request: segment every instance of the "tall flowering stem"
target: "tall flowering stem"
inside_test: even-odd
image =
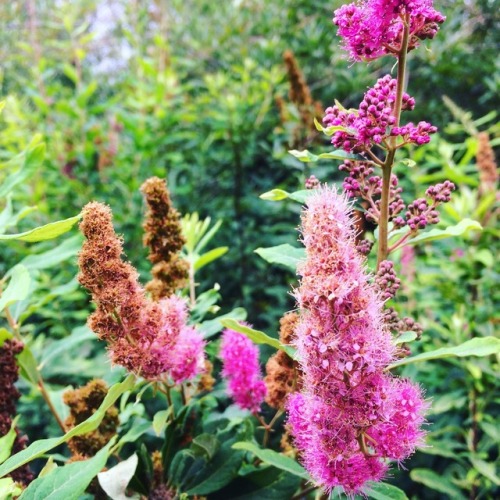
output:
[[[386,260],[389,254],[388,241],[389,203],[392,171],[396,150],[396,143],[397,137],[392,137],[391,145],[382,169],[382,190],[380,207],[379,230],[379,235],[377,259],[377,270],[382,262]],[[407,14],[404,21],[402,42],[401,49],[398,55],[398,66],[396,96],[394,110],[395,126],[399,127],[401,115],[406,72],[406,66],[409,38],[409,15]]]

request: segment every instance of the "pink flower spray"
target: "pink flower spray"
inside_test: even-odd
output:
[[[259,352],[257,346],[252,343],[252,341],[242,334],[226,328],[223,333],[220,354],[223,364],[222,376],[227,379],[228,387],[228,393],[241,408],[250,410],[255,413],[259,411],[260,407],[264,400],[266,393],[266,387],[260,371],[259,362]]]
[[[341,485],[349,496],[361,492],[367,481],[380,481],[388,469],[387,459],[403,460],[412,454],[424,435],[421,429],[425,404],[420,388],[411,382],[394,377],[386,369],[393,360],[396,350],[383,315],[384,300],[379,289],[365,270],[363,257],[356,249],[354,225],[350,206],[345,195],[339,195],[333,188],[321,187],[309,198],[302,216],[302,233],[307,257],[299,268],[301,283],[295,294],[300,310],[300,318],[296,331],[296,345],[303,374],[302,391],[290,396],[288,401],[289,423],[303,463],[315,482],[328,491]]]

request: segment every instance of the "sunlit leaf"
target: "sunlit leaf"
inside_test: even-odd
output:
[[[475,356],[482,357],[500,353],[500,339],[490,336],[488,337],[480,337],[471,339],[460,345],[452,347],[446,347],[423,353],[402,359],[391,364],[388,368],[391,369],[401,366],[423,361],[453,357],[458,357]]]
[[[69,231],[80,218],[80,215],[78,215],[67,219],[55,222],[21,233],[4,235],[0,235],[0,240],[19,240],[29,242],[35,242],[53,239]]]
[[[272,338],[263,332],[241,324],[234,319],[230,318],[219,320],[224,327],[245,335],[256,344],[266,344],[276,349],[283,350],[292,358],[295,356],[295,349],[288,345],[281,344],[278,339]]]
[[[31,281],[30,275],[26,267],[19,264],[12,269],[9,284],[3,292],[0,298],[0,311],[2,311],[11,304],[25,299],[28,295],[30,289]]]
[[[259,248],[254,251],[265,260],[270,263],[279,264],[295,271],[298,263],[305,259],[305,249],[303,248],[294,247],[288,244],[284,244],[267,248]]]

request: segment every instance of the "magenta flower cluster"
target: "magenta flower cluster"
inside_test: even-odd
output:
[[[308,199],[308,206],[302,216],[302,236],[306,251],[306,259],[299,267],[300,285],[295,294],[300,311],[300,320],[296,330],[296,345],[303,375],[301,392],[292,394],[288,400],[289,424],[303,463],[314,480],[328,491],[341,485],[349,496],[362,491],[367,481],[382,479],[388,468],[387,459],[401,461],[408,457],[423,440],[423,412],[426,406],[420,388],[411,382],[394,377],[386,369],[395,357],[396,351],[383,310],[385,300],[378,285],[365,273],[363,256],[357,252],[351,210],[346,197],[327,187],[320,187]],[[387,265],[378,281],[386,279],[388,288],[396,287],[391,266]]]
[[[445,16],[433,9],[433,0],[364,0],[345,5],[335,11],[333,21],[338,27],[338,33],[343,39],[343,46],[349,53],[352,59],[358,61],[370,61],[386,55],[396,55],[401,51],[402,41],[403,23],[408,23],[410,27],[408,50],[411,50],[418,46],[421,40],[434,38],[439,28],[439,25],[445,21]]]
[[[412,123],[399,127],[394,126],[396,121],[394,114],[394,108],[396,97],[397,80],[388,75],[378,80],[375,85],[366,92],[358,110],[347,110],[336,105],[326,109],[323,124],[327,127],[339,127],[339,130],[334,131],[331,142],[337,147],[349,152],[361,153],[371,150],[374,145],[386,146],[385,141],[391,136],[400,136],[404,139],[400,146],[411,143],[421,145],[430,141],[429,135],[436,132],[437,128],[423,121],[416,126]],[[401,110],[410,111],[414,109],[415,103],[414,98],[403,92]]]
[[[221,346],[220,357],[223,362],[222,376],[227,380],[227,389],[230,396],[240,408],[250,410],[255,413],[259,411],[266,395],[266,387],[260,371],[259,362],[259,352],[257,347],[244,335],[229,329],[223,331]]]

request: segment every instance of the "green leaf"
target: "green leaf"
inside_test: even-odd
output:
[[[32,175],[32,171],[42,162],[45,154],[45,145],[39,142],[39,136],[36,136],[31,143],[28,150],[15,157],[9,162],[10,170],[17,166],[19,167],[3,181],[0,187],[0,198],[2,198],[9,194],[17,185],[22,183]]]
[[[0,499],[8,499],[12,497],[17,497],[22,493],[22,489],[16,484],[12,478],[11,477],[0,479]]]
[[[168,418],[172,414],[173,406],[170,406],[168,409],[159,411],[154,415],[152,425],[153,429],[157,436],[163,433],[166,427]]]
[[[80,215],[78,215],[67,219],[55,222],[21,233],[5,235],[0,235],[0,240],[19,240],[29,242],[35,242],[53,239],[69,231],[80,218]]]
[[[18,355],[17,360],[21,370],[21,375],[29,382],[36,386],[39,384],[40,376],[37,367],[37,363],[35,358],[31,350],[28,345],[24,345],[23,351]]]
[[[289,193],[286,191],[279,189],[274,189],[272,190],[267,192],[260,195],[260,198],[264,200],[271,201],[280,201],[289,197]]]
[[[87,340],[96,340],[96,335],[86,325],[81,327],[75,328],[69,336],[54,342],[48,345],[47,349],[44,350],[43,356],[38,368],[40,370],[50,361],[62,353],[75,348],[79,344]]]
[[[76,256],[81,247],[82,239],[80,235],[76,235],[65,240],[58,246],[52,249],[42,253],[29,255],[20,262],[29,269],[44,269],[53,267],[66,260]]]
[[[128,459],[121,462],[107,471],[98,473],[98,480],[100,485],[107,495],[113,500],[139,499],[139,495],[129,496],[126,495],[127,486],[134,475],[138,464],[138,457],[135,453],[128,458]]]
[[[305,189],[303,190],[296,191],[294,192],[289,194],[289,198],[293,200],[302,204],[305,204],[310,196],[314,194],[314,189]]]
[[[482,460],[474,457],[470,457],[470,460],[476,470],[495,484],[495,485],[500,486],[500,479],[496,473],[495,466],[493,463],[489,463]]]
[[[130,374],[123,382],[113,385],[109,390],[104,400],[96,412],[85,421],[75,427],[63,436],[55,438],[44,439],[33,442],[30,446],[6,460],[0,467],[0,477],[2,477],[30,461],[40,457],[55,447],[67,441],[73,437],[93,431],[99,426],[107,411],[123,393],[133,389],[135,385],[135,376]]]
[[[413,481],[421,483],[429,488],[447,495],[454,500],[460,500],[465,498],[459,488],[455,486],[452,482],[442,475],[428,469],[414,469],[410,472],[410,476]]]
[[[367,492],[368,497],[377,500],[408,500],[408,498],[404,491],[390,484],[384,483],[369,482],[367,485],[370,488]]]
[[[354,159],[359,159],[358,155],[348,153],[343,150],[335,150],[330,152],[324,153],[317,155],[312,154],[307,150],[300,151],[296,150],[289,150],[288,152],[293,156],[303,162],[316,162],[322,159],[333,159],[337,160]]]
[[[332,136],[336,131],[342,131],[347,132],[352,134],[354,132],[353,130],[343,126],[335,126],[323,127],[321,123],[315,118],[314,119],[314,123],[317,130],[324,133],[324,134],[328,136]]]
[[[229,247],[218,247],[207,252],[200,256],[195,260],[194,267],[195,270],[198,270],[215,260],[223,256],[228,251]]]
[[[491,336],[486,337],[479,337],[469,340],[464,343],[457,346],[441,348],[436,350],[430,351],[402,359],[390,365],[387,369],[392,369],[401,366],[423,361],[453,357],[458,357],[475,356],[482,357],[500,353],[500,339]]]
[[[6,329],[4,328],[0,328],[0,347],[2,347],[5,341],[13,338],[13,334]]]
[[[300,190],[295,192],[289,193],[286,191],[279,189],[274,189],[261,195],[260,194],[260,198],[268,201],[281,201],[285,199],[290,199],[298,202],[304,204],[309,196],[314,193],[314,190],[308,189]]]
[[[221,320],[222,325],[226,328],[236,331],[245,335],[256,344],[266,344],[279,350],[286,352],[289,356],[293,358],[295,354],[294,348],[288,345],[283,345],[276,339],[269,336],[263,332],[241,324],[234,319],[230,318]]]
[[[405,332],[393,340],[393,344],[396,345],[413,341],[417,338],[417,334],[416,333],[412,331],[407,331],[409,332]]]
[[[259,256],[268,262],[281,265],[295,271],[299,262],[305,259],[305,249],[294,247],[288,244],[282,244],[277,246],[266,248],[257,248],[255,251]]]
[[[2,311],[12,303],[23,300],[27,297],[30,289],[31,281],[30,275],[26,267],[18,263],[11,271],[11,277],[8,286],[3,292],[0,298],[0,311]]]
[[[0,464],[2,463],[10,456],[13,445],[17,435],[15,427],[20,416],[17,416],[12,422],[9,432],[7,434],[0,438]]]
[[[453,237],[460,236],[471,230],[482,230],[482,226],[476,221],[469,219],[464,219],[457,224],[444,229],[434,229],[419,234],[414,238],[407,241],[404,245],[413,245],[413,244],[426,242]]]
[[[133,443],[137,441],[140,437],[151,429],[151,421],[142,421],[138,423],[136,420],[124,436],[121,437],[119,444],[122,445],[125,443]]]
[[[48,474],[40,478],[35,479],[21,495],[20,500],[77,500],[86,489],[94,477],[105,467],[111,448],[117,438],[114,438],[92,458],[88,460],[75,462],[57,468]]]
[[[303,467],[291,458],[269,449],[263,449],[251,442],[238,442],[233,445],[233,449],[244,450],[252,453],[264,462],[306,480],[310,480],[310,476]]]
[[[242,321],[247,319],[247,314],[245,308],[237,307],[228,313],[220,316],[216,318],[204,321],[198,327],[203,336],[204,339],[207,339],[215,335],[223,329],[222,325],[220,320],[227,318],[231,318],[236,320],[240,320]]]
[[[220,447],[220,443],[218,439],[214,436],[210,434],[204,433],[206,434],[201,434],[195,437],[190,447],[193,452],[197,455],[206,457],[207,460],[211,460],[216,453]]]
[[[396,163],[401,164],[409,168],[412,168],[416,166],[416,162],[414,160],[410,159],[402,159],[404,160],[400,160]]]
[[[231,449],[232,442],[230,441],[224,444],[210,461],[203,460],[193,464],[187,479],[189,482],[188,489],[184,492],[190,495],[206,495],[217,491],[231,482],[237,474],[242,462],[243,453]]]

